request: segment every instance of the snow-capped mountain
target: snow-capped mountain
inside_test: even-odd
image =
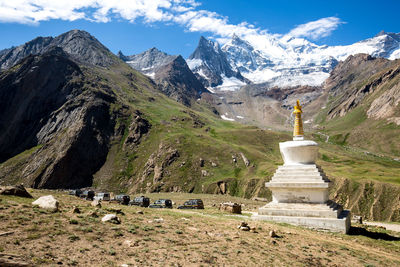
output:
[[[161,51],[154,47],[150,49],[143,52],[139,54],[134,55],[126,56],[120,51],[118,52],[118,56],[127,63],[133,68],[145,74],[150,77],[154,78],[155,73],[155,69],[165,65],[173,61],[177,56],[167,54]]]
[[[246,84],[246,80],[242,76],[238,70],[233,70],[232,65],[228,61],[225,53],[221,49],[218,43],[214,42],[203,37],[201,37],[198,45],[195,51],[191,54],[187,60],[188,65],[205,87],[210,88],[216,88],[222,90],[231,90]]]
[[[319,86],[329,77],[330,71],[341,61],[345,60],[348,56],[360,53],[367,53],[374,57],[382,57],[390,59],[400,58],[400,33],[387,33],[382,31],[374,37],[346,46],[320,46],[301,38],[295,38],[287,35],[282,37],[266,36],[262,41],[256,40],[245,40],[235,35],[219,49],[219,45],[202,37],[196,50],[187,61],[193,72],[205,80],[214,82],[208,85],[217,90],[236,89],[240,88],[244,83],[237,82],[234,86],[227,87],[226,85],[232,85],[232,80],[226,79],[231,77],[219,69],[215,70],[215,61],[220,62],[222,58],[228,62],[229,67],[224,65],[224,69],[232,70],[253,83],[265,83],[271,86],[286,87],[302,85]],[[224,79],[215,80],[215,76],[223,77],[221,73],[225,75]]]

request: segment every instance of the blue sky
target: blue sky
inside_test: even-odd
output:
[[[280,37],[289,34],[307,39],[317,44],[338,45],[347,45],[373,36],[381,30],[392,32],[400,32],[400,23],[398,18],[400,9],[400,0],[367,1],[313,1],[211,0],[121,0],[117,1],[97,0],[22,0],[18,1],[0,0],[0,49],[19,45],[38,36],[55,36],[72,29],[80,29],[88,31],[115,53],[120,50],[129,55],[139,53],[152,47],[156,47],[170,54],[182,54],[185,58],[194,50],[201,35],[223,42],[234,32],[243,37],[266,36]]]

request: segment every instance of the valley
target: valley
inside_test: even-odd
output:
[[[330,76],[321,86],[271,87],[269,83],[254,84],[233,67],[230,59],[213,56],[213,65],[207,64],[215,80],[203,80],[195,70],[198,57],[224,50],[204,38],[191,59],[186,61],[181,56],[170,56],[154,48],[135,56],[115,55],[88,33],[83,31],[74,30],[53,38],[39,38],[13,49],[0,52],[3,70],[0,74],[0,112],[1,141],[0,185],[23,183],[34,188],[60,189],[90,187],[120,193],[180,192],[222,194],[247,198],[260,197],[271,200],[270,192],[264,186],[282,162],[278,142],[290,140],[293,120],[291,113],[292,104],[298,99],[303,103],[306,138],[317,141],[321,148],[318,161],[332,181],[331,198],[367,219],[383,221],[399,221],[399,166],[397,111],[398,61],[359,54],[337,63]],[[237,79],[246,85],[235,91],[218,90],[221,74]],[[55,72],[48,76],[49,67]],[[385,101],[394,104],[386,106]],[[138,70],[132,69],[134,63]]]

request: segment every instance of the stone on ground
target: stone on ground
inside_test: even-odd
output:
[[[120,224],[121,222],[121,220],[114,214],[109,214],[105,215],[102,219],[102,222],[112,222],[110,223]]]
[[[33,198],[26,190],[23,185],[18,185],[16,186],[11,186],[1,187],[0,190],[0,195],[12,195],[16,196],[29,198]]]
[[[37,206],[41,207],[40,208],[52,210],[54,212],[58,211],[59,203],[52,195],[47,195],[49,196],[43,196],[32,202],[32,205]]]
[[[96,199],[97,200],[93,200],[91,203],[91,206],[96,207],[102,208],[101,207],[101,201]]]
[[[229,213],[241,214],[241,205],[237,203],[229,202],[225,202],[227,203],[221,203],[219,207],[219,210],[226,211],[231,212]]]

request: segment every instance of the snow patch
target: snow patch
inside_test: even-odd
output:
[[[155,72],[150,72],[152,73],[144,73],[145,75],[153,79],[154,79],[155,75]]]
[[[222,77],[223,81],[221,85],[217,86],[216,88],[221,91],[234,91],[238,90],[243,86],[247,84],[234,77],[229,77],[229,78],[224,75],[222,75]]]
[[[242,116],[238,116],[240,115],[236,116],[236,118],[243,119],[245,118]]]
[[[221,115],[221,117],[223,120],[232,121],[236,121],[234,119],[226,117],[225,115]]]

